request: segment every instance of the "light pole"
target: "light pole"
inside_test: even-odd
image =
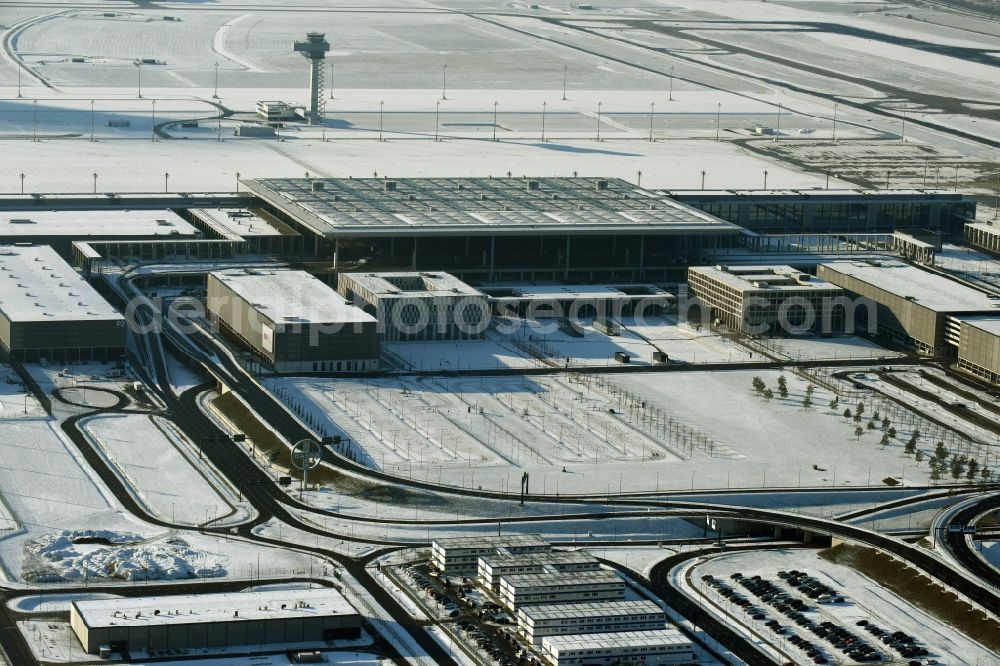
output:
[[[596,141],[599,142],[601,141],[600,135],[601,115],[602,102],[598,102],[597,109],[597,115],[596,117],[597,121],[596,130]]]
[[[701,189],[703,190],[705,189],[705,185],[706,171],[702,169],[701,174]]]
[[[495,143],[497,140],[497,115],[498,103],[499,102],[495,101],[493,107],[494,105],[493,120],[493,135],[492,139]]]
[[[95,104],[94,100],[90,100],[91,114],[91,132],[90,141],[93,142],[95,141],[94,132],[95,134],[95,121],[94,104]]]
[[[834,104],[833,127],[832,139],[835,143],[837,140],[837,126],[838,108],[838,104]]]
[[[239,190],[239,181],[241,175],[239,171],[235,172],[235,182],[236,190],[235,190],[238,194]]]
[[[439,142],[439,113],[440,101],[437,101],[435,108],[435,131],[434,140]],[[495,124],[494,126],[494,134],[495,132]]]
[[[216,61],[214,64],[214,86],[213,99],[219,99],[218,92],[218,79],[219,63]]]
[[[93,179],[93,193],[96,194],[97,192],[97,185],[98,175],[95,171],[92,175]]]
[[[20,63],[17,63],[17,67],[18,83],[17,82],[18,90],[17,97],[22,99],[21,86],[21,67]]]
[[[155,98],[152,101],[152,116],[150,132],[150,141],[155,143]]]
[[[24,192],[24,181],[26,176],[23,172],[19,174],[19,175],[21,183],[20,188],[20,193],[23,194]]]
[[[652,142],[654,141],[653,132],[653,127],[655,108],[655,102],[651,102],[650,107],[650,112],[649,135],[649,141]]]
[[[955,190],[957,190],[959,186],[959,172],[960,166],[956,164],[955,171]]]
[[[378,139],[380,142],[384,141],[383,134],[383,117],[384,101],[379,101],[379,135]]]
[[[33,99],[33,142],[37,142],[37,99]]]
[[[774,140],[776,143],[779,139],[780,133],[780,125],[781,119],[782,105],[783,104],[779,103],[777,109],[776,128]]]
[[[568,65],[564,65],[563,84],[563,89],[562,100],[565,101],[567,100],[566,90],[567,92],[567,81]]]
[[[768,171],[764,169],[763,174],[763,189],[767,191],[767,185]]]
[[[669,81],[669,94],[668,101],[674,101],[672,94],[674,82],[674,66],[671,66],[670,70]]]
[[[329,70],[330,92],[329,99],[334,99],[332,82],[333,76],[333,71],[334,67],[331,62],[329,66]]]
[[[890,186],[890,175],[891,173],[888,169],[886,172],[886,182],[885,189],[889,190]]]
[[[542,106],[542,111],[541,134],[541,140],[543,143],[546,141],[545,134],[545,130],[546,112],[547,102],[543,101]]]
[[[906,118],[906,110],[905,107],[902,111],[902,121],[901,134],[900,138],[901,142],[905,142]]]
[[[164,190],[165,194],[169,192],[169,185],[168,187],[169,179],[169,173],[165,171],[164,176]]]
[[[719,102],[717,106],[717,127],[716,138],[717,142],[720,141],[721,114],[721,102]]]
[[[442,93],[441,100],[447,100],[446,94],[447,76],[447,66],[445,63],[442,67]]]
[[[636,175],[637,173],[637,182],[636,186],[637,188],[641,188],[641,180],[642,172],[641,170],[637,170]]]
[[[142,61],[138,59],[136,62],[138,78],[137,79],[137,97],[142,99],[141,86],[141,71]]]

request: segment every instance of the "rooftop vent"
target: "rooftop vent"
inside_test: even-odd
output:
[[[539,181],[535,180],[528,180],[526,184],[526,190],[531,191],[538,190],[540,185]]]
[[[384,183],[384,191],[389,192],[396,191],[397,187],[397,181],[385,180]]]
[[[596,190],[601,191],[607,190],[609,185],[609,181],[605,179],[596,180],[595,187]]]
[[[12,218],[8,221],[12,224],[35,224],[35,222],[28,218]]]
[[[318,191],[323,191],[325,186],[324,182],[319,180],[313,180],[310,184],[310,189],[315,192]]]

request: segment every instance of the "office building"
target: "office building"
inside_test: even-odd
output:
[[[655,603],[648,600],[631,600],[582,603],[571,603],[521,607],[517,613],[517,621],[528,642],[539,645],[545,636],[610,633],[664,629],[666,625],[666,613]]]
[[[521,574],[501,577],[499,587],[498,595],[509,609],[514,610],[526,605],[537,604],[546,604],[625,599],[625,581],[614,572],[601,570],[564,573]]]
[[[809,331],[829,334],[844,332],[843,289],[828,282],[787,266],[733,266],[717,265],[692,267],[688,268],[688,287],[692,296],[696,297],[702,306],[708,308],[710,321],[714,324],[724,326],[733,332],[757,335],[799,333]]]
[[[1000,384],[1000,312],[994,317],[961,317],[958,353],[958,367],[992,384]]]
[[[695,657],[692,642],[675,629],[662,629],[654,631],[628,632],[582,635],[569,635],[549,636],[542,639],[542,657],[549,666],[659,666],[693,662]]]
[[[432,540],[432,564],[440,571],[449,575],[477,575],[479,557],[496,554],[501,551],[511,554],[546,553],[552,550],[552,545],[537,535],[522,535],[481,537],[455,537]]]
[[[505,549],[499,549],[496,553],[480,556],[478,563],[478,578],[481,585],[499,590],[500,579],[505,576],[534,573],[560,573],[578,571],[598,571],[602,569],[596,558],[586,551],[571,551],[517,554],[513,554]]]

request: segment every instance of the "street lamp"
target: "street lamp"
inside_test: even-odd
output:
[[[152,101],[152,115],[150,131],[150,141],[155,143],[155,98]]]
[[[164,188],[164,192],[167,193],[169,192],[168,181],[169,183],[169,173],[165,171],[164,176],[164,181],[165,183]]]
[[[838,104],[834,104],[833,127],[832,139],[835,143],[837,140],[837,124],[838,108]]]
[[[94,100],[90,100],[91,114],[91,132],[90,141],[94,142],[95,123],[94,106],[95,103]]]
[[[95,195],[97,192],[97,185],[98,175],[95,171],[92,175],[93,179],[93,191]]]
[[[138,78],[137,81],[137,97],[142,99],[141,88],[141,72],[142,60],[136,60],[135,63],[137,67]]]
[[[24,192],[24,181],[26,176],[23,172],[19,174],[20,180],[21,181],[20,190],[21,194],[25,193]]]
[[[674,66],[671,66],[670,71],[669,95],[668,100],[670,101],[674,101],[672,95],[673,88],[674,82]]]
[[[37,142],[37,99],[33,99],[33,142]]]
[[[439,113],[440,101],[437,100],[435,110],[435,131],[434,140],[439,142]],[[494,131],[495,134],[495,128]]]
[[[493,137],[492,139],[494,142],[497,141],[497,115],[498,103],[499,102],[495,101],[493,107],[494,105],[493,122]]]
[[[905,107],[902,111],[902,123],[901,134],[900,138],[901,142],[905,142],[906,118],[906,110]]]
[[[446,94],[447,74],[447,66],[445,63],[442,67],[442,95],[441,100],[447,100]]]
[[[379,138],[378,138],[380,142],[384,141],[383,134],[383,115],[384,101],[380,101],[379,104]]]
[[[596,141],[599,142],[601,141],[600,134],[601,116],[601,112],[602,102],[598,102],[597,109],[597,113],[596,120],[597,118],[596,133]]]
[[[563,85],[563,89],[562,100],[565,101],[567,100],[566,92],[567,86],[567,81],[568,65],[564,65]]]
[[[650,112],[649,135],[649,141],[652,142],[654,141],[653,134],[653,122],[655,110],[655,102],[651,102],[650,107]]]
[[[218,79],[219,63],[216,61],[214,64],[214,86],[213,99],[219,99],[218,92]]]
[[[705,188],[705,183],[706,171],[702,169],[701,174],[701,189],[704,190]]]
[[[764,169],[763,174],[763,189],[767,191],[767,185],[768,171]]]
[[[235,174],[235,180],[236,190],[237,194],[239,192],[239,188],[240,172],[237,171]]]
[[[542,106],[542,111],[541,134],[541,140],[543,143],[546,141],[545,136],[545,130],[546,112],[547,102],[543,101]]]
[[[721,113],[721,101],[717,105],[717,127],[716,138],[717,142],[720,141]]]
[[[18,90],[17,97],[22,99],[21,86],[21,67],[20,63],[16,63],[17,67],[18,83],[17,82]]]
[[[774,140],[776,143],[779,139],[780,133],[780,125],[781,119],[782,105],[783,104],[779,103],[777,109],[777,115],[776,128]]]

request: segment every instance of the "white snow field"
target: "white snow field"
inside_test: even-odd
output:
[[[688,587],[692,586],[725,608],[724,599],[701,581],[701,576],[709,574],[727,581],[732,573],[739,572],[746,576],[758,575],[784,587],[777,575],[778,570],[798,569],[843,593],[845,604],[809,604],[812,609],[805,615],[816,622],[828,620],[857,633],[864,639],[872,638],[854,624],[863,619],[891,631],[902,630],[912,635],[931,652],[931,658],[950,666],[995,665],[1000,662],[995,654],[968,636],[933,618],[893,592],[874,584],[865,576],[850,568],[829,562],[819,557],[815,551],[798,549],[777,549],[710,557],[691,569]],[[762,636],[768,636],[789,653],[805,659],[805,654],[793,652],[797,649],[778,638],[758,622],[757,631]],[[769,617],[775,617],[784,624],[783,617],[764,605]],[[809,632],[792,627],[811,641],[816,638]],[[816,643],[825,645],[828,656],[834,649],[817,638]],[[718,614],[718,608],[708,603],[708,607]],[[741,612],[736,615],[742,620],[747,617]],[[877,648],[883,647],[880,642],[875,642]]]
[[[788,398],[778,395],[778,371],[680,371],[662,373],[567,374],[527,377],[406,377],[371,379],[288,378],[268,380],[268,388],[319,433],[349,438],[351,454],[368,465],[419,478],[493,489],[509,488],[511,469],[531,473],[531,492],[556,493],[766,487],[880,485],[888,475],[903,483],[926,483],[929,470],[901,450],[912,429],[925,427],[919,417],[905,422],[902,407],[890,419],[898,434],[883,446],[881,419],[869,430],[867,423],[879,403],[872,401],[860,425],[841,416],[847,403],[828,406],[834,394],[814,383],[811,407],[803,406],[809,381],[787,372]],[[751,380],[758,375],[776,396],[770,401],[752,391]]]
[[[133,496],[149,511],[160,518],[179,525],[200,525],[235,519],[242,521],[248,517],[248,508],[237,504],[236,491],[203,460],[199,460],[195,449],[170,422],[152,416],[115,414],[87,419],[83,426],[124,481],[133,491]]]

